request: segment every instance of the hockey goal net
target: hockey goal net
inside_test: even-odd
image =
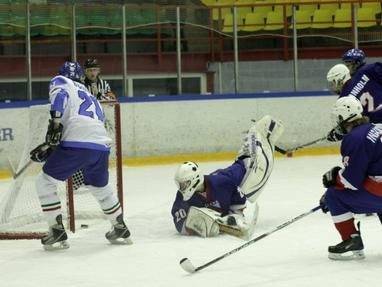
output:
[[[0,239],[37,239],[42,237],[46,234],[47,226],[46,220],[42,212],[35,185],[36,176],[41,172],[42,164],[31,162],[29,158],[29,152],[38,145],[44,141],[49,118],[49,105],[39,105],[29,107],[29,120],[28,135],[25,141],[23,151],[19,151],[20,157],[17,167],[13,173],[20,174],[12,181],[8,190],[0,194]],[[85,185],[77,186],[76,182],[81,182],[81,178],[71,178],[64,182],[60,182],[58,186],[58,194],[61,200],[62,213],[68,229],[75,233],[76,225],[82,225],[86,226],[90,220],[99,220],[104,218],[101,208],[96,200]],[[109,181],[115,189],[121,202],[121,207],[123,204],[121,137],[120,112],[120,106],[118,102],[114,101],[105,101],[101,103],[105,116],[105,126],[109,135],[113,141],[110,153],[109,174]]]

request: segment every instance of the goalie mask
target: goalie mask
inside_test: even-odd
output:
[[[360,101],[356,97],[352,96],[348,96],[339,98],[333,107],[331,117],[332,115],[332,120],[335,126],[337,126],[342,133],[344,134],[348,133],[345,127],[345,123],[349,123],[362,118],[363,108]]]
[[[337,64],[330,69],[327,75],[328,87],[329,85],[330,90],[334,91],[335,93],[340,94],[342,90],[344,84],[351,78],[350,73],[350,72],[347,66],[343,64]]]
[[[189,161],[179,166],[175,174],[174,180],[179,192],[182,194],[184,202],[185,201],[189,200],[198,189],[203,185],[204,181],[204,176],[202,172],[196,163]]]
[[[74,81],[82,83],[84,79],[84,73],[79,63],[75,62],[65,62],[60,68],[58,74],[65,77],[70,79]]]

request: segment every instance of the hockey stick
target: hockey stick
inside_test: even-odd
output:
[[[319,138],[315,140],[309,142],[295,147],[287,150],[285,150],[279,147],[275,146],[275,150],[280,153],[284,155],[286,155],[284,154],[291,155],[293,151],[294,152],[302,148],[309,146],[327,139],[327,136],[326,136]]]
[[[284,155],[288,153],[288,151],[281,148],[277,146],[275,146],[275,151],[276,151]]]
[[[32,160],[29,160],[19,171],[13,174],[13,178],[15,179],[19,177],[33,162]]]
[[[327,136],[323,136],[323,137],[317,139],[301,145],[295,147],[291,149],[287,150],[287,152],[293,152],[297,150],[314,144],[322,141],[327,139]]]
[[[212,260],[200,266],[196,267],[194,266],[188,258],[184,258],[180,260],[180,264],[183,269],[184,270],[189,273],[194,273],[207,267],[231,255],[252,244],[260,240],[277,231],[282,229],[287,226],[295,222],[300,219],[309,215],[320,209],[320,205],[316,207],[278,226],[272,230],[257,237],[238,247]]]

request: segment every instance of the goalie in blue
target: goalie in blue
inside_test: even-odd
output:
[[[252,126],[245,137],[237,158],[232,165],[226,168],[217,170],[207,175],[204,174],[196,163],[189,161],[180,165],[175,174],[175,180],[178,190],[171,211],[176,230],[183,235],[197,235],[203,237],[212,237],[217,235],[221,232],[228,233],[246,239],[250,238],[257,220],[258,210],[257,199],[262,191],[272,171],[273,166],[274,148],[276,142],[283,132],[283,125],[269,116],[265,116]],[[253,211],[247,216],[243,215],[249,201]]]
[[[49,125],[44,143],[32,150],[30,154],[33,161],[45,163],[36,181],[36,188],[43,212],[48,222],[50,232],[41,241],[46,250],[53,250],[59,248],[68,248],[67,235],[62,222],[61,207],[61,202],[57,192],[58,181],[64,181],[81,169],[86,183],[102,209],[105,215],[110,221],[112,225],[112,230],[106,233],[106,238],[112,243],[129,243],[130,233],[123,219],[122,208],[118,199],[113,189],[109,183],[109,177],[108,168],[111,139],[108,135],[104,126],[104,114],[101,106],[95,97],[91,95],[82,83],[84,75],[79,63],[67,62],[60,68],[59,75],[51,80],[49,88],[49,97],[51,105]]]

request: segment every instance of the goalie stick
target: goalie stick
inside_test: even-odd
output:
[[[257,237],[234,249],[198,267],[195,267],[188,258],[184,258],[180,260],[180,264],[183,270],[184,270],[189,273],[194,273],[203,269],[229,256],[254,243],[260,240],[277,231],[282,229],[287,226],[311,214],[320,209],[320,205],[316,207],[278,226],[272,230]]]

